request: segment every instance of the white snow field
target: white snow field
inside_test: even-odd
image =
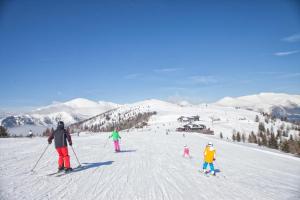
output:
[[[79,137],[73,136],[73,147],[84,167],[71,173],[59,177],[46,175],[57,170],[57,155],[53,143],[47,150],[34,172],[29,172],[47,145],[46,138],[14,138],[0,139],[0,200],[38,200],[49,199],[80,200],[115,199],[130,200],[141,199],[166,200],[233,199],[274,199],[283,200],[300,199],[300,159],[292,156],[275,151],[271,152],[254,146],[239,145],[196,133],[187,133],[185,138],[180,133],[172,132],[168,135],[165,134],[165,129],[154,127],[142,131],[120,132],[122,139],[120,144],[122,152],[114,154],[112,141],[107,140],[109,133],[95,134],[83,134]],[[216,169],[219,171],[216,177],[211,176],[207,177],[198,171],[202,165],[204,148],[208,141],[212,141],[217,151]],[[183,147],[186,143],[190,148],[192,159],[182,157]],[[72,167],[76,167],[77,163],[71,148],[69,147]]]

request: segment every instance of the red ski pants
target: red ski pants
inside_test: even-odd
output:
[[[59,155],[58,163],[59,167],[60,168],[64,166],[66,168],[70,168],[70,158],[68,154],[68,148],[66,147],[60,147],[55,149],[57,150],[57,151]]]

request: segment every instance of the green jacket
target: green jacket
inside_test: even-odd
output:
[[[111,138],[112,136],[113,140],[113,141],[117,141],[117,140],[122,138],[120,136],[118,132],[119,131],[113,131],[109,138]]]

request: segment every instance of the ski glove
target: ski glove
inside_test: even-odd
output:
[[[48,141],[49,146],[52,142],[53,141]]]
[[[70,142],[69,145],[72,146],[72,142]]]
[[[217,160],[215,159],[214,157],[213,161]]]

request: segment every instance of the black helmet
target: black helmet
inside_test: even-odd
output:
[[[64,127],[64,122],[63,121],[59,121],[57,126],[59,126],[57,127],[63,129]]]

